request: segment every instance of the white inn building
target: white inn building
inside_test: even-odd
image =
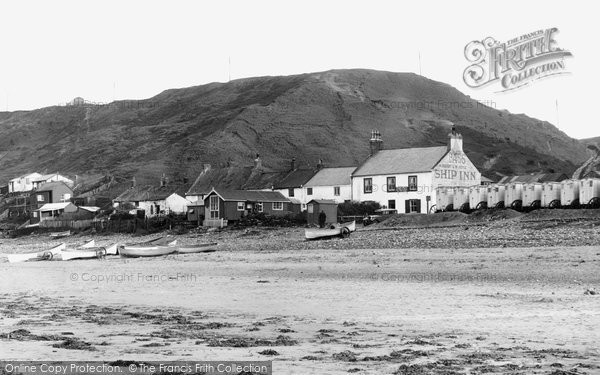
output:
[[[386,150],[382,149],[383,142],[379,131],[372,131],[370,142],[371,155],[365,162],[356,169],[352,175],[352,198],[356,201],[372,201],[379,202],[385,208],[396,209],[398,213],[426,213],[433,210],[436,200],[436,188],[444,186],[453,187],[480,185],[482,176],[463,151],[463,138],[453,128],[449,138],[448,146]]]

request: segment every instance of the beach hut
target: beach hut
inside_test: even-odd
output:
[[[596,178],[587,178],[580,181],[579,198],[580,204],[589,207],[597,207],[600,202],[600,179]]]
[[[473,186],[469,188],[469,204],[471,209],[476,209],[487,208],[487,192],[488,186]]]
[[[436,187],[436,205],[437,211],[450,211],[454,209],[453,203],[454,191],[453,187]]]
[[[529,207],[533,208],[541,206],[542,183],[534,182],[536,183],[529,183],[524,185],[523,198],[523,207]]]
[[[319,225],[319,216],[321,212],[324,212],[326,216],[326,224],[335,223],[338,221],[337,214],[338,204],[333,200],[313,199],[307,203],[307,223],[310,225]]]
[[[495,207],[498,208],[504,207],[505,196],[506,190],[506,185],[498,184],[494,184],[487,187],[487,205],[490,209]]]
[[[506,190],[506,197],[505,202],[507,207],[518,209],[522,206],[523,193],[523,189],[524,183],[518,182],[514,182],[507,185]]]
[[[468,211],[469,207],[469,187],[455,187],[453,194],[453,209],[463,211]]]
[[[561,182],[561,198],[560,198],[562,206],[579,207],[579,192],[580,184],[579,180],[575,180],[569,179],[571,180],[565,180]]]
[[[561,203],[560,204],[561,196],[561,182],[547,182],[542,184],[541,207],[548,208],[556,208],[560,207]]]

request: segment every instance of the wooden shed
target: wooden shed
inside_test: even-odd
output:
[[[598,201],[600,198],[600,179],[596,178],[587,178],[580,181],[579,198],[581,205],[586,205],[593,206],[597,205]]]
[[[571,180],[565,180],[561,182],[561,206],[579,206],[579,192],[580,184],[578,180],[574,180],[570,179]]]
[[[501,207],[505,206],[506,185],[500,184],[494,184],[487,187],[487,204],[488,208]]]
[[[548,208],[557,208],[561,205],[560,201],[561,197],[561,182],[547,182],[542,185],[541,207]]]
[[[519,182],[508,183],[506,190],[505,197],[505,202],[507,207],[514,207],[522,205],[523,195],[523,190],[524,184]]]
[[[487,192],[488,186],[473,186],[469,188],[469,204],[471,209],[476,209],[483,208],[487,207]]]
[[[442,211],[453,210],[454,188],[450,187],[438,187],[436,190],[436,207],[438,211]]]
[[[453,209],[456,210],[461,210],[465,204],[469,204],[469,188],[467,187],[456,187],[454,188],[453,199]]]
[[[530,207],[537,206],[541,205],[542,187],[542,183],[535,182],[537,183],[529,183],[524,186],[523,197],[523,207]]]
[[[307,221],[308,225],[319,225],[319,216],[321,212],[324,212],[326,216],[326,224],[335,223],[337,222],[337,212],[338,204],[333,200],[327,200],[313,199],[307,203]]]

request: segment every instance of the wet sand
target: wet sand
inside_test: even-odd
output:
[[[149,259],[125,259],[113,256],[102,260],[0,264],[0,335],[0,350],[6,359],[69,360],[81,359],[114,360],[274,360],[274,374],[382,374],[469,374],[508,373],[539,374],[600,373],[600,296],[583,293],[600,286],[600,246],[572,247],[439,249],[275,250],[224,250],[208,254],[173,255]],[[13,240],[11,250],[23,240]]]

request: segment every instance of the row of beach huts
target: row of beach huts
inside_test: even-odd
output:
[[[437,211],[457,211],[468,212],[474,210],[489,208],[512,208],[518,210],[529,210],[539,208],[600,208],[600,178],[586,178],[584,179],[569,179],[558,182],[533,182],[529,183],[517,182],[492,184],[487,186],[455,187],[437,187],[437,200],[436,205]]]

